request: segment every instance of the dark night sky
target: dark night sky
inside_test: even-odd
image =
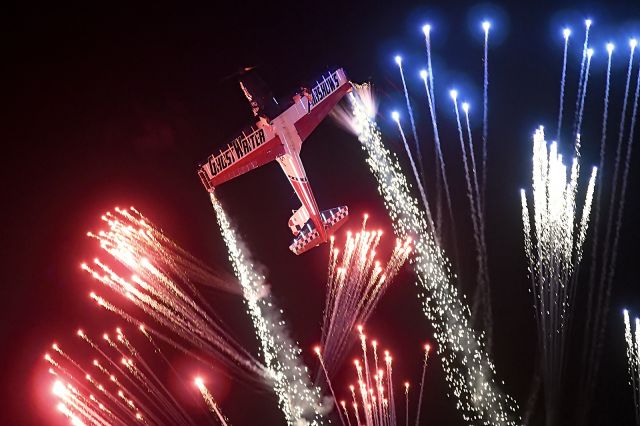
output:
[[[343,66],[353,81],[373,80],[380,100],[380,123],[390,149],[402,154],[397,135],[387,118],[389,110],[404,106],[393,56],[402,51],[428,166],[432,143],[417,72],[425,62],[421,27],[426,18],[433,22],[434,63],[440,119],[456,209],[464,291],[473,288],[474,252],[452,111],[445,92],[455,84],[476,107],[475,139],[480,141],[479,119],[482,88],[482,33],[478,23],[486,16],[494,18],[490,59],[490,104],[488,216],[487,232],[495,327],[494,360],[506,391],[525,406],[535,362],[536,338],[522,246],[519,188],[529,186],[531,133],[539,123],[554,129],[557,111],[563,25],[574,27],[567,91],[568,116],[573,112],[584,17],[592,16],[594,56],[583,134],[585,164],[596,164],[605,66],[604,42],[612,39],[620,46],[613,69],[612,123],[618,123],[628,35],[640,35],[640,2],[507,2],[503,5],[433,1],[426,5],[395,3],[298,2],[286,5],[264,2],[258,7],[234,1],[206,8],[145,6],[130,8],[104,4],[67,8],[31,6],[5,9],[3,24],[4,102],[2,174],[4,197],[1,253],[5,274],[0,321],[3,374],[1,424],[57,424],[62,418],[54,409],[42,355],[54,339],[71,347],[78,346],[73,333],[79,325],[97,334],[121,324],[117,319],[97,310],[86,296],[94,285],[77,267],[82,260],[93,257],[96,245],[85,237],[86,230],[98,230],[100,214],[116,205],[135,205],[183,246],[216,268],[230,270],[209,201],[195,174],[195,165],[251,121],[249,108],[234,80],[221,80],[241,66],[255,65],[277,93],[287,93],[332,66]],[[297,258],[288,251],[290,235],[286,225],[290,209],[299,206],[277,164],[270,164],[221,188],[221,199],[257,259],[264,265],[276,296],[312,370],[318,368],[310,350],[319,338],[327,250],[319,249]],[[591,424],[630,424],[633,417],[632,395],[627,381],[620,309],[625,306],[640,314],[634,245],[639,235],[638,161],[635,157],[599,384],[591,418]],[[347,227],[357,227],[361,213],[370,212],[377,227],[392,230],[357,139],[327,121],[307,141],[301,155],[321,208],[348,204],[353,217]],[[413,275],[407,271],[399,275],[368,326],[369,333],[387,343],[400,360],[394,376],[417,381],[420,368],[420,346],[433,333],[418,304]],[[272,395],[225,382],[218,399],[234,424],[281,424],[281,416]],[[446,386],[437,357],[429,367],[423,414],[430,424],[462,424]],[[219,309],[249,348],[257,347],[241,303],[231,300]],[[575,410],[576,379],[569,375],[563,408],[564,421],[570,423]],[[353,372],[344,369],[335,381],[343,396]],[[581,336],[584,301],[578,298],[575,336]],[[187,372],[193,363],[176,354],[174,362]],[[580,360],[580,345],[572,342],[571,359]],[[542,425],[541,404],[533,423]]]

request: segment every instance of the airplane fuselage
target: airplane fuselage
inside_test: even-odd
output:
[[[317,83],[310,92],[294,96],[292,105],[268,123],[262,120],[257,123],[258,128],[247,134],[243,134],[233,140],[224,151],[209,157],[207,162],[199,168],[198,173],[206,189],[212,191],[221,184],[253,169],[274,160],[279,163],[302,205],[290,218],[289,225],[296,238],[290,248],[294,253],[299,254],[314,246],[327,241],[328,235],[343,223],[349,213],[345,206],[323,212],[319,210],[300,157],[303,142],[347,92],[352,89],[342,69],[338,69]]]

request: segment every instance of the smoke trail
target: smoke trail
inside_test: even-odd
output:
[[[564,96],[565,90],[566,75],[567,59],[568,43],[570,32],[569,28],[563,31],[565,41],[564,46],[563,60],[561,81],[560,92],[560,102],[558,120],[556,141],[560,141],[563,113]]]
[[[261,345],[265,364],[271,373],[272,387],[279,400],[279,405],[289,425],[315,425],[324,424],[324,416],[326,409],[322,404],[319,390],[311,385],[307,367],[303,365],[300,356],[301,351],[289,336],[285,323],[270,294],[270,289],[263,276],[254,269],[247,250],[232,227],[223,208],[212,191],[210,195],[221,232],[229,253],[229,257],[241,286],[257,336]]]
[[[586,392],[591,393],[593,392],[596,369],[595,364],[599,362],[600,352],[600,345],[598,341],[601,321],[605,322],[603,315],[605,310],[604,301],[605,284],[611,247],[611,234],[613,230],[613,219],[616,196],[621,155],[627,111],[628,98],[632,72],[634,53],[636,45],[632,43],[629,58],[621,116],[620,120],[614,167],[612,178],[606,229],[605,236],[603,243],[603,252],[600,278],[598,288],[598,295],[596,299],[596,309],[595,314],[593,342],[589,356],[589,360],[588,365],[590,366],[586,382],[588,385]]]
[[[355,95],[351,93],[350,98],[359,139],[368,156],[367,161],[379,184],[378,188],[385,201],[397,235],[402,236],[411,235],[415,240],[415,258],[414,265],[420,288],[418,296],[423,303],[424,313],[433,326],[447,381],[453,394],[457,397],[456,407],[462,414],[464,420],[470,423],[485,423],[503,425],[520,424],[516,402],[498,390],[495,379],[495,368],[485,352],[483,343],[476,335],[470,323],[470,312],[468,307],[461,299],[454,285],[449,262],[436,242],[416,201],[410,194],[405,177],[396,161],[392,160],[389,152],[382,143],[380,132],[375,122],[366,115],[366,109]]]
[[[420,144],[417,133],[412,107],[410,103],[408,91],[403,71],[401,56],[396,56],[396,61],[399,67],[406,103],[415,144],[416,146],[416,151],[421,181],[424,182],[425,180],[424,168],[422,160],[421,149]]]
[[[600,172],[596,182],[596,193],[594,201],[595,208],[594,223],[593,230],[594,230],[591,255],[591,262],[589,278],[586,323],[584,329],[582,367],[586,369],[586,354],[590,352],[588,332],[591,330],[590,324],[592,320],[592,313],[593,295],[595,284],[597,257],[599,239],[600,205],[605,161],[609,100],[610,86],[611,68],[613,45],[608,45],[609,52],[607,65],[605,90],[600,147],[600,153],[599,168]],[[584,379],[586,372],[581,376]]]

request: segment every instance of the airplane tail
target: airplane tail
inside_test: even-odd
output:
[[[314,225],[313,220],[309,219],[294,239],[289,248],[294,254],[299,255],[324,242],[320,234]],[[321,220],[327,237],[335,233],[346,221],[348,217],[348,210],[347,206],[342,206],[322,211],[320,214]]]

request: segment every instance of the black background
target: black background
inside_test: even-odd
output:
[[[574,28],[569,61],[565,123],[572,117],[585,17],[593,17],[592,39],[595,50],[583,129],[584,164],[596,164],[606,60],[605,41],[618,43],[614,59],[610,136],[617,131],[629,35],[640,35],[640,5],[636,2],[510,2],[500,5],[435,1],[425,5],[398,3],[297,2],[292,4],[228,2],[204,7],[141,5],[124,7],[106,3],[69,7],[32,5],[5,9],[3,29],[4,101],[2,153],[3,211],[1,255],[4,274],[1,311],[3,424],[45,424],[63,421],[55,410],[43,354],[54,339],[81,355],[83,347],[73,335],[79,325],[96,335],[121,324],[116,318],[98,310],[87,297],[95,286],[77,265],[95,254],[95,243],[86,238],[85,231],[100,229],[99,214],[118,205],[135,205],[183,246],[216,268],[230,270],[209,201],[195,174],[195,165],[251,121],[250,110],[235,81],[222,79],[241,66],[255,65],[276,93],[284,94],[335,65],[343,66],[353,81],[374,81],[380,103],[379,120],[388,146],[406,162],[388,112],[405,109],[394,54],[403,53],[429,176],[433,176],[431,134],[417,71],[426,63],[420,26],[428,19],[432,24],[436,93],[444,148],[456,208],[464,292],[473,288],[474,254],[460,155],[447,91],[454,86],[471,102],[475,141],[479,142],[482,93],[482,18],[493,18],[490,46],[489,175],[487,209],[487,233],[495,326],[494,360],[505,390],[525,407],[534,367],[536,336],[522,245],[519,188],[529,186],[532,130],[539,124],[555,129],[564,25]],[[310,369],[319,367],[310,349],[319,340],[327,253],[322,247],[298,258],[288,251],[290,235],[286,225],[290,209],[299,207],[288,183],[275,162],[222,187],[219,194],[235,225],[265,269],[294,337],[299,341]],[[600,379],[590,418],[592,424],[631,424],[633,416],[632,393],[627,382],[621,307],[640,313],[634,245],[638,235],[637,163],[634,159]],[[370,212],[372,226],[392,231],[357,139],[327,120],[305,143],[302,158],[321,209],[347,204],[353,217],[346,228],[359,226],[361,213]],[[419,379],[421,346],[433,333],[419,306],[413,275],[405,270],[392,285],[367,329],[395,354],[395,378]],[[280,424],[283,420],[272,395],[220,379],[211,389],[233,424]],[[439,360],[434,356],[429,367],[422,414],[425,424],[463,424],[445,385]],[[258,346],[239,300],[209,293],[242,342],[254,350]],[[576,410],[577,381],[569,374],[561,411],[568,424]],[[347,365],[333,383],[344,398],[354,374]],[[202,367],[176,353],[173,360],[187,378]],[[584,302],[580,297],[576,309],[576,337],[580,336]],[[571,345],[570,360],[580,360],[579,339]],[[178,393],[188,393],[166,372],[162,372]],[[544,422],[540,404],[533,423]],[[560,148],[569,156],[568,143]]]

